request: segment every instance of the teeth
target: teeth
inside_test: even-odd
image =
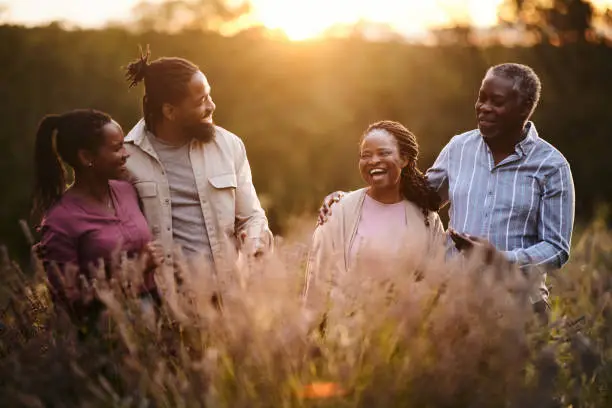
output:
[[[370,171],[371,176],[372,175],[377,174],[383,174],[385,171],[382,169],[374,169]]]

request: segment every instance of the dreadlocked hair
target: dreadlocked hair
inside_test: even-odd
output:
[[[78,109],[59,115],[53,114],[45,116],[39,124],[36,136],[34,161],[35,175],[35,182],[33,200],[32,217],[36,222],[40,220],[44,214],[48,210],[59,200],[66,188],[67,171],[62,163],[66,163],[76,171],[81,167],[78,158],[79,149],[94,151],[103,144],[103,127],[112,121],[111,117],[105,113],[90,109]]]
[[[145,53],[140,47],[140,55],[138,59],[128,64],[124,72],[130,88],[137,86],[140,82],[144,82],[145,91],[142,102],[143,114],[147,130],[153,131],[155,124],[161,120],[163,115],[162,108],[165,103],[178,104],[188,93],[188,84],[194,75],[200,71],[199,67],[186,59],[175,57],[165,57],[149,62],[150,50],[148,46]]]
[[[400,156],[405,157],[408,161],[408,165],[402,169],[401,176],[401,191],[405,199],[414,203],[422,210],[424,217],[426,226],[429,226],[429,215],[430,211],[439,211],[441,204],[441,200],[439,196],[429,185],[424,174],[417,168],[417,162],[419,151],[417,140],[415,135],[399,122],[387,120],[383,120],[370,125],[364,133],[362,139],[373,130],[384,130],[393,136],[398,143]]]

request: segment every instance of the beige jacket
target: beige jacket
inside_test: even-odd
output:
[[[265,213],[261,206],[252,182],[251,171],[243,142],[235,134],[217,126],[215,139],[208,143],[192,141],[189,152],[204,217],[217,273],[233,270],[237,262],[239,250],[245,247],[244,243],[257,241],[269,248],[272,244],[272,236]],[[154,237],[163,246],[166,265],[172,265],[173,257],[173,237],[170,193],[169,184],[162,165],[148,138],[153,136],[146,131],[144,120],[140,120],[125,138],[126,147],[130,155],[127,164],[130,175],[130,180],[136,189],[141,200],[144,212]],[[246,241],[240,237],[247,237]]]
[[[328,279],[330,274],[348,272],[352,247],[358,228],[367,188],[363,188],[349,193],[333,207],[332,214],[326,223],[316,229],[313,238],[312,246],[308,259],[303,296],[307,296],[309,286],[314,279]],[[407,227],[411,237],[421,237],[427,246],[436,242],[442,242],[444,238],[444,229],[439,216],[436,212],[429,212],[429,228],[425,224],[422,210],[410,201],[404,200],[406,213]],[[327,277],[321,277],[323,273]]]

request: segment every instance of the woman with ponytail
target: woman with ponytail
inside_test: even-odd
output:
[[[81,322],[95,319],[102,308],[99,301],[85,297],[82,290],[83,276],[86,282],[102,265],[108,276],[112,275],[112,266],[119,256],[126,253],[128,257],[141,256],[147,257],[147,268],[152,271],[159,261],[146,221],[140,210],[136,193],[131,184],[120,180],[125,177],[128,154],[123,144],[124,135],[120,126],[107,114],[94,110],[74,110],[61,115],[48,115],[43,118],[37,131],[35,147],[35,181],[33,215],[36,222],[40,222],[41,241],[38,245],[38,252],[48,273],[55,301],[67,308],[71,315]],[[142,293],[155,290],[151,274],[136,280],[142,282]],[[68,187],[65,164],[73,170],[74,182]]]
[[[325,224],[319,226],[315,232],[307,269],[305,295],[308,291],[308,286],[317,274],[345,272],[354,267],[360,257],[362,250],[375,249],[374,255],[381,258],[408,247],[402,238],[409,238],[416,243],[416,247],[427,250],[431,245],[443,242],[444,230],[437,212],[441,203],[438,195],[428,187],[424,174],[417,168],[418,148],[416,137],[400,123],[391,121],[380,121],[369,126],[361,138],[360,147],[359,169],[362,177],[368,186],[347,194],[335,204],[334,210]],[[419,251],[418,257],[427,251]]]

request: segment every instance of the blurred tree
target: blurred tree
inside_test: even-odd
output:
[[[184,30],[221,31],[226,27],[234,23],[240,18],[247,15],[251,12],[251,5],[248,0],[233,2],[226,0],[165,0],[161,2],[155,2],[143,0],[133,8],[135,26],[138,31],[178,32]]]
[[[560,45],[570,43],[579,43],[595,39],[593,28],[594,9],[592,4],[585,0],[554,0],[550,1],[540,0],[506,0],[499,9],[499,18],[502,23],[530,33],[536,33],[542,41],[549,42]]]
[[[451,27],[439,28],[431,30],[431,32],[436,40],[436,44],[442,46],[449,46],[454,45],[467,46],[474,43],[473,29],[469,25],[461,23]]]

